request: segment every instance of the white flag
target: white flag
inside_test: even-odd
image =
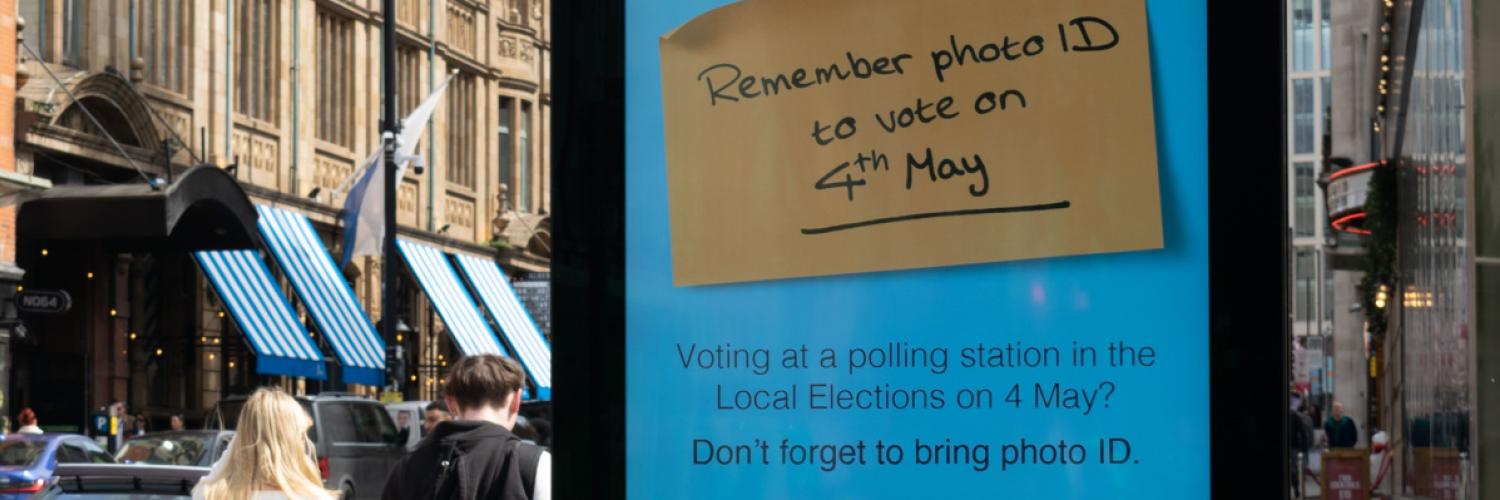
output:
[[[378,149],[340,186],[339,190],[349,189],[342,215],[345,231],[341,266],[346,266],[354,256],[371,255],[381,255],[385,229],[384,206],[385,180],[382,150]],[[422,161],[415,153],[417,144],[425,127],[452,78],[451,74],[425,101],[402,121],[401,132],[397,138],[395,156],[397,168],[395,179],[403,179],[406,166],[413,161]]]

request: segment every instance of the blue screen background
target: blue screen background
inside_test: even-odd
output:
[[[673,287],[659,61],[659,36],[726,1],[715,0],[631,0],[626,9],[626,104],[627,490],[630,498],[924,498],[940,492],[964,497],[1185,499],[1209,495],[1208,334],[1206,1],[1147,0],[1165,245],[1163,250],[698,287]],[[1019,341],[1028,345],[1081,343],[1099,345],[1116,339],[1157,349],[1157,365],[1147,368],[955,369],[936,377],[920,369],[874,371],[848,376],[844,370],[773,370],[763,377],[744,371],[684,370],[678,360],[677,343],[772,348],[773,366],[784,346],[838,347],[880,345],[893,340],[957,348],[977,342]],[[851,386],[993,387],[998,401],[1011,383],[1054,382],[1093,388],[1106,379],[1117,384],[1109,406],[1084,417],[1079,412],[1004,406],[980,412],[948,408],[940,411],[729,412],[714,410],[714,385],[779,387],[814,381]],[[735,444],[759,437],[774,438],[772,453],[782,437],[804,443],[837,443],[881,439],[907,445],[907,464],[896,466],[842,466],[830,473],[813,466],[692,466],[692,439],[702,437]],[[1084,465],[1023,466],[1000,472],[998,444],[1025,437],[1030,442],[1077,441],[1088,446],[1090,461]],[[911,438],[938,440],[991,444],[989,471],[977,472],[966,466],[912,465]],[[1110,466],[1096,464],[1098,437],[1129,437],[1137,464]]]

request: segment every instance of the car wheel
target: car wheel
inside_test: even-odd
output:
[[[340,496],[339,496],[341,500],[354,500],[354,490],[352,485],[346,483],[341,486],[340,491]]]

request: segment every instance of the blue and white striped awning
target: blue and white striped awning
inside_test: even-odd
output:
[[[407,265],[435,307],[441,319],[464,355],[492,354],[505,355],[499,341],[479,311],[477,306],[442,251],[429,245],[398,238],[397,246]]]
[[[257,224],[267,246],[324,336],[332,346],[340,361],[344,382],[375,386],[385,386],[385,346],[308,219],[299,213],[261,205],[257,207],[260,216]]]
[[[550,348],[531,316],[521,303],[507,279],[495,261],[462,254],[454,254],[459,268],[473,288],[526,370],[537,388],[537,399],[550,399],[552,368]]]
[[[261,374],[294,376],[322,380],[326,378],[326,369],[321,353],[312,342],[309,334],[297,318],[257,252],[253,250],[194,251],[195,258],[257,354],[256,371]]]

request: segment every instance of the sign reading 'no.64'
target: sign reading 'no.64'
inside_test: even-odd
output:
[[[71,306],[71,299],[68,293],[62,290],[28,290],[17,293],[14,298],[18,310],[28,313],[49,314],[58,314],[68,311]]]

